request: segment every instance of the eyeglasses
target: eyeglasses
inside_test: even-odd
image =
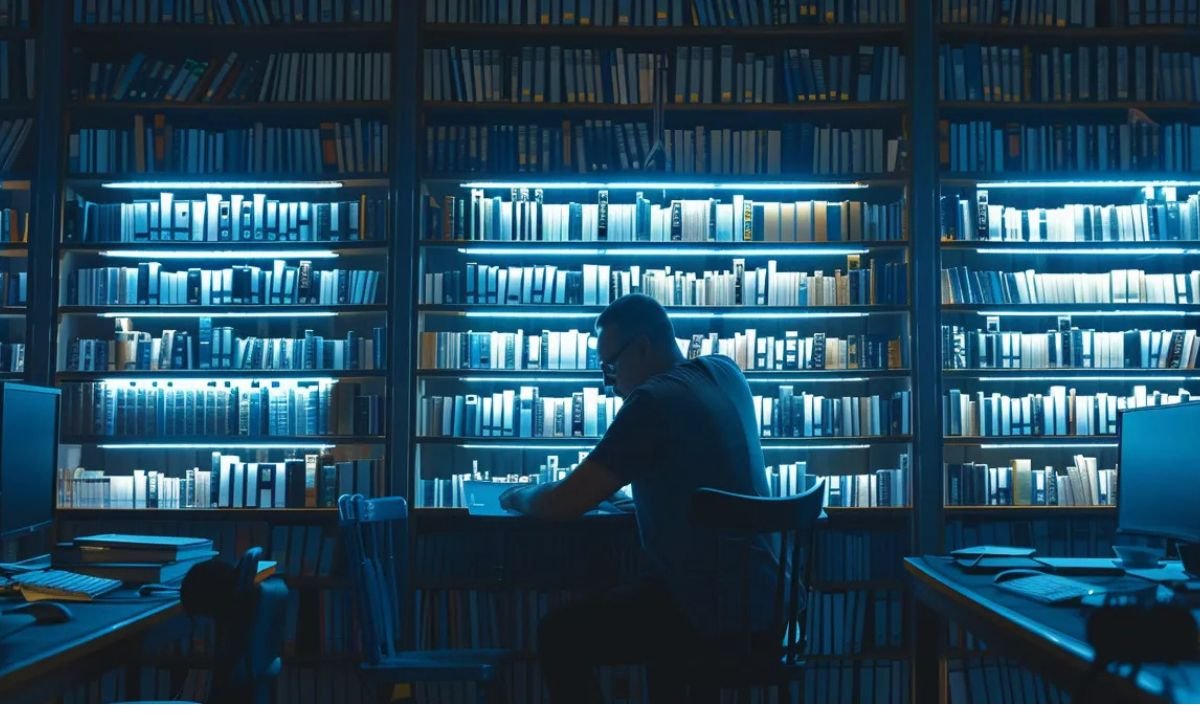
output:
[[[605,377],[611,377],[615,375],[615,365],[622,355],[631,345],[637,338],[635,337],[628,340],[623,344],[615,355],[609,361],[601,362],[600,369]]]

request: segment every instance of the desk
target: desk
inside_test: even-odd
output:
[[[946,701],[939,661],[937,645],[945,635],[939,619],[954,620],[1000,652],[1071,692],[1090,669],[1094,652],[1086,640],[1086,616],[1083,607],[1048,606],[995,587],[991,575],[966,574],[945,557],[905,558],[905,565],[918,604],[914,634],[914,678],[916,702]],[[1133,680],[1108,673],[1101,682],[1113,701],[1153,701],[1200,702],[1200,660],[1172,668],[1160,665],[1146,665]],[[1128,585],[1145,581],[1112,576],[1079,578],[1099,586]],[[1173,697],[1165,697],[1164,678],[1172,678]]]
[[[137,650],[146,631],[183,612],[178,598],[139,598],[135,591],[122,589],[114,592],[97,601],[88,603],[64,603],[73,613],[72,619],[63,623],[30,626],[0,640],[0,697],[8,697],[18,692],[27,693],[59,671],[76,669],[83,661],[100,656],[108,658],[120,657],[122,662],[136,662]],[[0,601],[0,609],[23,602],[18,596]]]

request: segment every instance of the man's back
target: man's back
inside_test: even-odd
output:
[[[749,387],[737,366],[725,356],[711,356],[684,362],[644,383],[631,393],[607,434],[590,457],[632,484],[642,544],[646,552],[697,629],[711,632],[725,627],[743,612],[735,605],[736,587],[744,568],[717,566],[716,535],[694,526],[689,515],[691,494],[699,487],[711,487],[749,495],[767,495],[763,457]],[[751,545],[751,616],[761,631],[770,617],[770,600],[776,578],[777,560],[765,537],[750,536],[741,540]],[[729,589],[714,586],[717,577],[730,583]]]

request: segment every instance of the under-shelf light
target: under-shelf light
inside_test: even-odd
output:
[[[1085,375],[1071,376],[1043,375],[1018,375],[1011,377],[984,376],[979,379],[983,382],[1127,382],[1133,381],[1154,382],[1191,382],[1200,380],[1198,376],[1147,375],[1143,376],[1131,375],[1097,375],[1089,376]]]
[[[527,444],[489,444],[465,443],[457,446],[464,449],[509,450],[524,450],[539,451],[556,450],[560,451],[575,450],[591,450],[599,439],[594,439],[590,444],[579,444],[563,445],[531,443]]]
[[[806,376],[796,376],[782,375],[765,377],[752,375],[745,375],[748,383],[790,383],[803,384],[808,383],[813,384],[836,383],[861,383],[871,378],[863,377],[824,377],[816,375]],[[818,371],[806,371],[810,372],[820,372]]]
[[[1034,253],[1042,255],[1094,255],[1101,256],[1108,255],[1112,256],[1123,255],[1158,255],[1171,256],[1200,254],[1200,249],[1175,248],[1150,246],[1145,247],[1103,248],[1088,246],[1077,248],[1037,248],[1038,243],[1028,243],[1028,247],[1018,248],[976,248],[975,252],[982,254],[1023,255]]]
[[[976,311],[978,316],[1026,317],[1059,317],[1064,315],[1088,317],[1179,317],[1200,315],[1200,312],[1175,310],[1120,310],[1087,310],[1079,311],[1075,310],[1059,311],[1022,311],[1010,310]]]
[[[825,444],[803,445],[775,445],[763,444],[761,448],[765,451],[792,451],[815,450],[863,450],[872,447],[868,444]]]
[[[199,250],[165,250],[140,249],[136,250],[108,250],[99,252],[101,256],[113,258],[142,259],[157,261],[184,260],[273,260],[296,259],[330,259],[339,257],[339,253],[331,250],[239,250],[221,249]]]
[[[114,181],[101,183],[101,187],[108,189],[137,190],[262,190],[266,191],[277,190],[326,190],[343,188],[342,181],[205,181],[183,180],[156,180],[154,181]]]
[[[674,248],[665,242],[654,248],[543,248],[523,247],[501,248],[456,248],[460,254],[487,256],[577,256],[581,257],[600,256],[625,257],[695,257],[718,256],[746,257],[809,256],[841,256],[870,253],[871,249],[862,247],[842,247],[782,248],[773,250],[761,247],[738,248],[734,249],[722,247],[704,248]]]
[[[713,182],[691,181],[662,181],[649,178],[639,181],[619,181],[607,182],[585,181],[560,181],[540,182],[530,179],[521,179],[509,181],[476,181],[460,183],[460,187],[466,189],[506,189],[526,187],[548,190],[710,190],[744,191],[857,190],[869,188],[869,184],[858,182],[800,182],[778,181],[745,181]]]
[[[863,312],[818,312],[814,313],[784,312],[775,313],[730,311],[675,311],[670,307],[666,309],[671,319],[816,319],[859,318],[868,315]],[[466,311],[464,316],[471,319],[594,319],[599,312],[568,312],[538,311],[528,312],[506,311]]]
[[[569,384],[583,384],[588,385],[601,384],[600,371],[597,367],[592,376],[564,376],[560,377],[531,375],[527,376],[469,376],[457,379],[467,382],[491,383],[514,382],[522,382],[542,384],[550,383]],[[528,371],[532,373],[537,371]]]
[[[1159,180],[1134,180],[1022,180],[981,182],[975,186],[982,189],[1094,189],[1117,188],[1171,187],[1200,186],[1200,180],[1163,179]]]
[[[277,443],[265,442],[259,443],[237,442],[226,443],[216,440],[208,443],[107,443],[98,445],[99,449],[108,450],[206,450],[214,448],[250,450],[321,450],[330,449],[336,446],[326,443]]]
[[[1075,442],[1055,443],[1033,442],[1025,443],[1017,442],[1009,443],[995,443],[979,444],[980,449],[986,450],[1009,449],[1065,449],[1085,447],[1090,448],[1117,448],[1119,443],[1087,443]],[[954,438],[947,438],[952,442]]]
[[[98,316],[105,319],[130,317],[163,319],[172,318],[200,318],[204,317],[223,318],[271,318],[280,319],[303,318],[334,317],[339,314],[334,311],[285,311],[265,312],[261,311],[249,312],[199,311],[177,312],[168,312],[130,310],[98,313]]]
[[[158,377],[142,374],[127,378],[105,378],[97,381],[106,385],[132,385],[137,386],[148,383],[167,385],[180,389],[195,388],[207,388],[216,383],[226,383],[244,385],[252,383],[267,384],[297,385],[302,384],[337,384],[338,379],[330,377],[308,377],[298,378],[286,377],[278,378],[242,376],[244,377],[198,378]]]

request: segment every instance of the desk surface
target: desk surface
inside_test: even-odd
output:
[[[1086,640],[1086,610],[1078,606],[1049,606],[1000,589],[993,583],[991,574],[969,574],[962,571],[948,557],[905,558],[906,569],[915,580],[914,587],[920,600],[951,619],[962,623],[989,643],[1035,670],[1059,669],[1059,679],[1083,676],[1092,662],[1093,650]],[[1130,694],[1159,699],[1164,696],[1164,678],[1170,678],[1174,702],[1200,703],[1200,661],[1171,668],[1159,665],[1147,665],[1138,675],[1136,683],[1129,683]],[[1134,578],[1109,576],[1078,578],[1092,584],[1118,590],[1146,587],[1149,583]]]
[[[139,598],[133,590],[121,589],[92,602],[63,603],[72,611],[72,620],[58,624],[32,625],[0,639],[0,695],[21,687],[41,674],[69,664],[86,655],[103,649],[143,631],[149,626],[165,620],[181,611],[179,599],[169,597]],[[20,597],[0,598],[0,610],[22,602]]]

